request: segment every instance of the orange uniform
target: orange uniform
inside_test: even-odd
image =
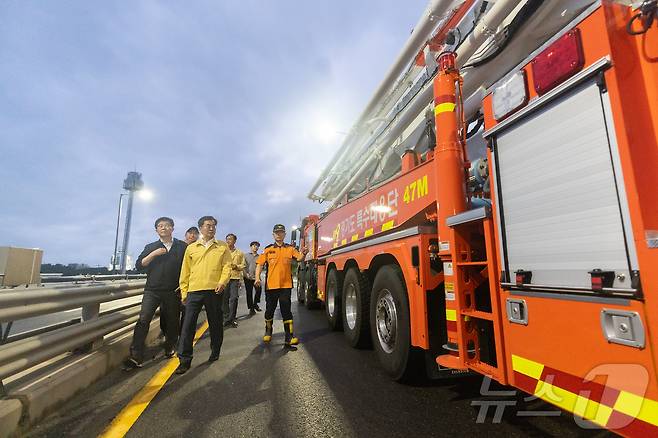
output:
[[[291,263],[292,259],[301,259],[301,253],[293,246],[284,243],[280,246],[273,244],[266,246],[263,253],[257,258],[256,264],[267,266],[267,271],[266,290],[275,289],[292,288],[292,276]]]

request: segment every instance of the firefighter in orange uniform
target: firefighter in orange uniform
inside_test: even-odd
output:
[[[273,316],[278,303],[280,303],[285,333],[285,346],[296,345],[299,341],[293,334],[293,318],[291,310],[291,298],[292,278],[291,263],[293,258],[300,262],[308,251],[305,247],[301,253],[294,247],[284,242],[286,233],[285,226],[281,224],[276,224],[273,229],[273,235],[275,242],[265,247],[264,251],[256,260],[255,286],[260,288],[260,275],[264,265],[266,270],[266,280],[265,295],[266,301],[264,342],[270,342],[272,337]]]

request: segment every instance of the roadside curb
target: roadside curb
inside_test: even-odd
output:
[[[80,355],[76,354],[71,355],[59,362],[54,369],[49,369],[45,372],[38,372],[28,380],[7,389],[7,396],[0,401],[0,438],[17,436],[78,393],[120,365],[128,356],[133,331],[132,327],[127,333],[122,334],[94,352]],[[151,324],[146,341],[148,346],[155,344],[160,330],[159,319],[155,319]]]

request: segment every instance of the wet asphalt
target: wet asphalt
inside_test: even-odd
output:
[[[241,296],[239,328],[226,329],[220,360],[209,365],[209,339],[206,334],[196,346],[191,370],[181,376],[173,375],[128,432],[129,437],[385,437],[499,436],[510,437],[535,436],[609,436],[606,431],[586,431],[577,426],[572,416],[537,400],[528,400],[527,394],[501,395],[490,392],[514,389],[491,385],[488,394],[482,395],[482,378],[477,376],[456,379],[402,384],[391,381],[379,367],[374,351],[353,349],[345,343],[342,332],[328,331],[323,310],[309,310],[295,302],[293,306],[296,333],[301,343],[295,350],[283,348],[283,322],[278,314],[275,320],[273,341],[268,346],[262,343],[263,314],[247,315],[245,300]],[[150,357],[155,356],[142,369],[128,372],[117,369],[79,394],[30,430],[27,435],[33,437],[94,437],[101,433],[131,399],[166,362],[158,348],[152,348]],[[482,406],[500,401],[498,415],[493,404],[484,416]]]

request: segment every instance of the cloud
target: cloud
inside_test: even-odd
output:
[[[107,264],[113,250],[119,193],[127,171],[138,170],[156,197],[149,203],[135,199],[130,252],[135,256],[147,241],[154,240],[153,220],[160,215],[174,217],[178,237],[202,215],[212,214],[220,218],[219,237],[231,231],[239,235],[238,245],[251,240],[269,241],[273,223],[295,224],[300,217],[325,207],[306,200],[306,193],[333,154],[403,44],[425,5],[425,1],[314,2],[202,1],[189,4],[153,1],[90,3],[79,0],[60,4],[31,1],[3,3],[4,26],[0,29],[0,81],[6,85],[0,92],[0,146],[3,158],[0,227],[0,244],[44,248],[47,262]]]

